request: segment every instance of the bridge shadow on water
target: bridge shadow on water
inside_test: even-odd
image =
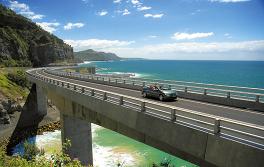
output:
[[[37,135],[38,127],[40,123],[45,115],[39,115],[37,111],[38,110],[37,103],[37,99],[36,86],[34,83],[31,88],[30,92],[24,105],[20,117],[14,130],[9,140],[9,142],[7,146],[6,151],[8,155],[12,155],[13,147],[17,146],[16,145],[30,137]],[[31,144],[35,144],[35,138],[30,141]]]

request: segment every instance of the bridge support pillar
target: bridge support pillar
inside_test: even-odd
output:
[[[61,123],[62,127],[61,130],[62,142],[66,142],[66,139],[70,140],[71,144],[71,147],[66,150],[66,152],[71,158],[72,159],[78,159],[81,163],[81,164],[86,166],[91,165],[93,165],[92,143],[92,141],[91,123],[88,122],[83,120],[65,115],[64,116],[61,112]]]
[[[37,101],[37,109],[38,115],[45,116],[47,113],[47,95],[44,91],[43,88],[37,85],[36,85]]]

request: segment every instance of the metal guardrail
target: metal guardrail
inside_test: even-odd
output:
[[[88,96],[92,97],[123,107],[129,108],[136,111],[151,115],[176,123],[181,124],[216,135],[224,137],[247,144],[264,150],[264,127],[262,126],[248,123],[231,119],[224,118],[191,110],[168,105],[147,100],[137,98],[120,94],[102,90],[77,84],[57,79],[40,74],[34,70],[28,70],[27,73],[28,77],[31,78],[36,79],[47,84],[61,87],[65,89],[79,93],[84,96]]]
[[[177,81],[161,80],[140,79],[132,78],[124,77],[126,78],[113,77],[105,75],[95,75],[83,74],[72,72],[67,72],[55,70],[47,70],[48,73],[56,75],[72,77],[81,78],[111,82],[112,83],[120,83],[133,85],[140,86],[144,86],[156,84],[161,85],[165,85],[172,88],[182,92],[199,94],[206,95],[221,97],[228,98],[243,100],[247,101],[251,101],[259,103],[264,103],[264,89],[255,88],[251,88],[232,86],[218,85],[210,84],[206,84],[190,82]]]

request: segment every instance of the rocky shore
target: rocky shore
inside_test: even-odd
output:
[[[59,112],[56,108],[55,106],[50,106],[49,105],[47,114],[41,121],[37,126],[28,127],[24,128],[17,128],[17,124],[19,116],[20,118],[21,113],[18,112],[14,113],[18,115],[14,116],[18,118],[12,119],[12,123],[7,125],[0,125],[2,126],[6,126],[0,128],[0,146],[4,148],[9,156],[10,155],[11,155],[12,148],[18,144],[22,141],[28,138],[36,135],[40,135],[44,132],[59,130],[60,128],[60,124],[59,119],[60,121],[60,116]]]
[[[14,132],[16,133],[12,135],[16,137],[14,137],[13,136],[12,141],[10,137],[3,138],[0,142],[0,145],[6,149],[8,155],[11,155],[11,149],[8,149],[7,146],[10,148],[12,148],[18,144],[22,141],[26,140],[27,138],[32,137],[34,136],[43,134],[43,132],[52,132],[56,130],[60,130],[61,126],[59,121],[56,122],[52,122],[50,123],[37,128],[38,129],[30,127],[22,130],[18,132]]]

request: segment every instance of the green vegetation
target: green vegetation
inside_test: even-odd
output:
[[[35,158],[37,155],[40,156],[44,155],[44,151],[43,149],[39,149],[36,145],[32,144],[30,144],[27,140],[24,144],[24,153],[22,157],[27,160],[31,160]]]
[[[75,59],[83,61],[105,61],[116,60],[120,60],[122,59],[115,54],[113,53],[98,52],[91,49],[89,49],[87,50],[78,52],[74,52]]]
[[[28,87],[27,89],[28,82],[26,79],[25,72],[23,68],[4,68],[0,69],[0,94],[4,95],[4,96],[13,100],[15,100],[22,97],[23,98],[27,97],[27,96],[29,92]]]
[[[27,155],[22,157],[20,156],[11,157],[6,155],[5,153],[5,149],[2,148],[4,147],[0,147],[0,167],[16,167],[14,166],[21,167],[70,167],[82,167],[82,166],[78,160],[71,160],[69,156],[66,154],[62,152],[55,154],[51,156],[51,159],[47,159],[40,150],[37,149],[34,145],[27,143],[25,143],[25,150]],[[70,142],[68,139],[64,145],[63,143],[63,148],[66,149],[70,146]]]
[[[6,76],[9,80],[15,83],[23,88],[29,88],[29,83],[26,77],[26,72],[23,70],[19,69],[12,72],[9,72]]]
[[[73,59],[73,52],[72,47],[66,44],[60,39],[55,36],[44,30],[39,26],[35,23],[28,19],[16,13],[11,10],[0,4],[0,41],[0,67],[9,67],[22,66],[26,67],[33,66],[41,66],[58,61],[63,61],[69,59]]]

